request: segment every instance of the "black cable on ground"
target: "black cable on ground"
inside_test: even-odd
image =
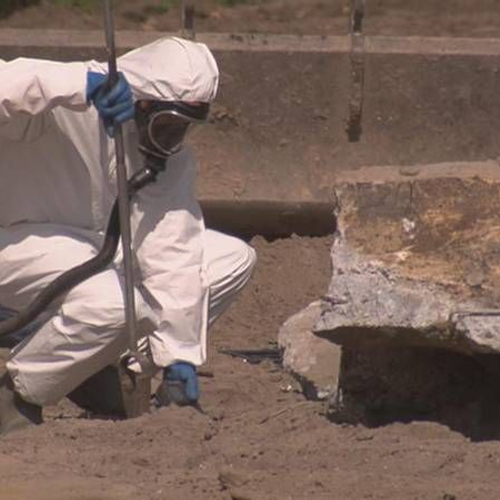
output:
[[[118,207],[118,202],[115,200],[108,222],[105,236],[102,248],[96,256],[81,264],[64,272],[42,290],[39,294],[28,306],[13,317],[0,323],[0,338],[9,335],[33,322],[42,312],[48,308],[55,299],[67,292],[90,277],[101,271],[111,263],[115,255],[120,239],[120,229]],[[156,180],[158,170],[147,166],[131,177],[127,184],[130,198],[144,186]]]

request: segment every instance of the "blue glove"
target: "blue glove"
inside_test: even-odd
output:
[[[167,406],[172,403],[182,406],[190,405],[196,407],[199,396],[198,380],[195,366],[185,362],[178,362],[164,369],[163,376],[163,381],[160,385],[155,395],[155,402],[156,406],[161,407]]]
[[[173,382],[181,382],[184,388],[185,396],[189,403],[196,403],[199,397],[199,393],[198,380],[195,366],[189,363],[183,362],[178,362],[165,369],[163,377],[168,383]]]
[[[134,103],[131,89],[124,75],[119,73],[118,81],[111,90],[107,89],[108,76],[103,74],[94,72],[87,72],[87,90],[86,95],[88,103],[92,102],[96,108],[103,122],[107,132],[110,137],[114,137],[114,124],[123,123],[128,120],[133,118],[135,113]]]

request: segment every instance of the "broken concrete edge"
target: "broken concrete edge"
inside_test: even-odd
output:
[[[465,299],[457,303],[449,287],[451,283],[438,281],[434,282],[400,274],[397,267],[380,261],[371,254],[361,254],[346,241],[344,213],[356,212],[355,200],[343,197],[343,190],[348,190],[356,185],[396,185],[432,179],[455,179],[461,181],[465,179],[500,186],[500,168],[496,161],[462,164],[446,164],[422,166],[408,176],[399,174],[394,168],[374,167],[363,169],[344,183],[335,185],[337,226],[332,251],[333,277],[329,292],[322,302],[322,315],[312,329],[315,334],[341,345],[355,348],[381,345],[420,346],[450,350],[464,354],[498,354],[500,350],[500,310],[481,299]]]
[[[336,234],[332,256],[334,271],[331,289],[323,299],[321,305],[321,314],[311,330],[314,334],[341,346],[358,347],[367,347],[385,344],[392,345],[443,348],[466,354],[479,353],[493,353],[500,350],[500,345],[493,339],[481,338],[482,334],[478,333],[473,320],[476,311],[483,310],[484,306],[471,301],[463,304],[460,311],[453,309],[453,300],[446,290],[446,287],[400,276],[397,271],[388,268],[376,260],[366,260],[345,243],[341,229]],[[351,291],[345,296],[343,291],[348,289],[344,282],[361,277],[354,297]],[[429,304],[423,306],[420,299],[425,293],[433,298]],[[496,321],[500,324],[500,309]],[[489,321],[495,323],[495,318],[491,317]]]
[[[310,400],[321,401],[331,398],[338,388],[341,358],[341,348],[333,343],[314,335],[312,331],[314,325],[318,320],[321,313],[321,301],[315,301],[298,313],[289,318],[281,327],[278,334],[278,345],[283,351],[283,368],[297,380],[305,397]]]
[[[245,51],[268,52],[278,51],[301,52],[339,52],[346,53],[351,50],[351,36],[293,35],[277,35],[234,33],[197,33],[196,41],[205,43],[217,51]],[[365,36],[365,52],[369,54],[416,54],[441,56],[456,55],[476,55],[497,57],[500,52],[500,39],[476,38]],[[100,48],[104,47],[104,36],[101,30],[66,30],[12,29],[6,28],[0,31],[0,47],[65,47],[69,49],[73,47]],[[116,35],[117,49],[135,48],[166,36],[182,36],[178,31],[173,33],[149,31],[118,31]]]
[[[500,352],[500,310],[486,310],[483,304],[472,301],[464,302],[459,309],[453,308],[454,300],[446,289],[446,285],[430,284],[422,280],[405,278],[376,260],[367,261],[345,243],[341,229],[336,233],[332,255],[334,274],[330,291],[322,300],[321,315],[311,330],[314,334],[341,346],[369,348],[382,345],[439,348],[465,354],[494,354]],[[360,283],[355,295],[349,293],[347,297],[343,295],[344,282],[352,277],[365,276],[365,283]],[[433,299],[423,306],[420,298],[425,295]]]

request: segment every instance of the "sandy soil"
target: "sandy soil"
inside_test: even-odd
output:
[[[320,296],[327,289],[331,238],[310,239],[297,237],[268,243],[258,236],[252,242],[259,254],[259,264],[251,283],[231,309],[214,327],[210,334],[210,360],[205,370],[211,377],[201,377],[203,415],[193,409],[167,408],[135,420],[119,421],[86,418],[85,413],[67,401],[45,411],[47,423],[42,427],[5,438],[0,443],[0,500],[22,499],[40,483],[48,498],[105,500],[117,498],[152,499],[176,498],[205,499],[228,498],[240,484],[251,492],[251,498],[281,498],[281,470],[299,471],[305,457],[314,452],[306,431],[318,427],[328,434],[331,426],[322,415],[323,405],[305,401],[298,391],[298,385],[270,359],[254,365],[218,352],[222,349],[269,348],[275,346],[277,329],[286,318]],[[310,487],[321,490],[314,478],[303,477],[298,484],[306,481],[301,498],[306,498]],[[299,262],[315,262],[316,267],[300,266]],[[296,486],[289,484],[289,493],[296,495]],[[295,428],[300,429],[301,437],[295,435]],[[288,464],[291,452],[294,460]],[[303,446],[309,450],[305,456]]]
[[[41,427],[9,436],[0,441],[0,500],[26,500],[33,497],[42,500],[221,500],[390,499],[407,500],[498,499],[499,486],[500,442],[473,442],[441,425],[428,422],[396,423],[376,428],[332,424],[326,417],[324,403],[306,401],[298,391],[296,382],[269,359],[254,365],[219,353],[222,348],[266,348],[274,345],[277,329],[284,319],[322,294],[328,282],[330,238],[313,239],[295,238],[267,243],[260,237],[252,241],[259,254],[260,261],[252,282],[210,334],[210,361],[205,370],[213,376],[201,378],[203,415],[192,408],[166,408],[135,420],[117,421],[92,418],[66,401],[46,411],[47,423]],[[301,265],[305,262],[315,263],[314,267]]]
[[[277,330],[284,319],[322,294],[328,282],[330,238],[313,239],[295,238],[268,243],[258,236],[252,243],[258,251],[260,261],[252,282],[210,334],[210,361],[205,370],[213,376],[201,378],[203,415],[192,408],[166,408],[135,420],[117,421],[92,418],[66,401],[46,411],[47,423],[41,427],[9,436],[0,441],[0,500],[26,500],[33,497],[42,500],[304,500],[308,499],[487,500],[498,499],[500,454],[500,442],[474,442],[442,425],[428,422],[396,423],[376,428],[332,424],[326,417],[324,403],[306,401],[299,392],[295,381],[270,360],[252,364],[218,353],[223,348],[266,348],[274,345]]]

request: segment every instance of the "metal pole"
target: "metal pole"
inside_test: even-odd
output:
[[[118,365],[123,403],[125,415],[130,418],[137,417],[149,411],[151,379],[147,369],[149,363],[146,357],[137,351],[138,339],[136,332],[137,321],[136,316],[134,291],[133,260],[131,245],[130,211],[128,187],[123,136],[121,124],[115,124],[114,128],[119,214],[119,220],[122,244],[125,281],[125,319],[129,342],[129,356],[122,359]],[[111,88],[118,81],[112,5],[112,0],[104,0],[106,43],[108,56],[109,84]],[[141,366],[141,373],[132,373],[128,370],[127,363],[130,358],[135,358]]]
[[[134,293],[133,262],[131,243],[130,209],[123,135],[121,124],[114,124],[114,139],[116,154],[116,163],[120,228],[122,245],[125,281],[125,314],[126,326],[129,338],[129,345],[131,353],[137,352],[136,315]],[[104,0],[106,43],[108,57],[109,77],[109,87],[114,86],[118,79],[112,5],[112,0]]]
[[[182,20],[181,18],[182,36],[191,40],[195,40],[195,0],[182,0],[181,11]]]
[[[350,26],[351,40],[350,66],[351,74],[351,84],[349,104],[349,115],[346,129],[348,136],[349,142],[359,142],[362,132],[362,121],[364,98],[365,56],[365,39],[363,31],[363,20],[365,16],[365,0],[351,0]]]

